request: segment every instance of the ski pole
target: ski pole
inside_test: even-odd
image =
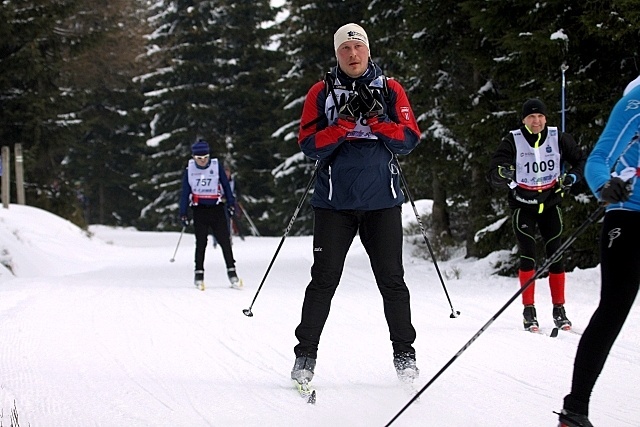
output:
[[[318,162],[316,165],[314,172],[305,190],[283,235],[272,259],[265,273],[253,299],[249,308],[243,310],[243,314],[249,317],[253,317],[252,308],[270,271],[279,252],[302,206],[318,173],[320,163]]]
[[[247,220],[250,225],[250,227],[254,236],[260,236],[260,234],[254,223],[244,207],[241,202],[238,202],[238,205],[244,216]]]
[[[170,262],[174,262],[175,261],[175,257],[177,253],[178,248],[180,244],[181,239],[186,227],[183,226],[179,237],[178,242],[175,249],[173,257],[170,260]]]
[[[437,263],[436,258],[426,233],[425,228],[418,213],[409,189],[407,182],[400,166],[399,160],[396,155],[394,155],[398,169],[400,177],[415,215],[422,234],[429,251],[447,299],[449,303],[451,310],[450,318],[456,318],[461,312],[454,310],[452,303],[447,290],[441,273]]]
[[[414,403],[425,390],[436,381],[439,376],[450,366],[454,363],[454,362],[472,343],[478,339],[481,334],[487,330],[490,326],[508,307],[513,302],[563,254],[575,241],[584,231],[587,227],[600,218],[606,208],[604,204],[597,208],[588,218],[551,256],[538,268],[533,276],[497,311],[478,331],[429,381],[417,393],[384,427],[390,426],[410,405]]]
[[[561,128],[562,132],[566,131],[565,130],[565,84],[566,82],[565,77],[565,73],[568,69],[569,67],[565,64],[567,63],[563,63],[561,67],[562,77],[562,81],[561,90],[562,88],[561,103],[562,103],[561,108],[562,113]]]

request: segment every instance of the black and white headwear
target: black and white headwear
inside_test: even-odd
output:
[[[354,23],[350,23],[344,25],[337,30],[334,34],[334,49],[336,52],[341,44],[348,41],[359,41],[366,45],[369,50],[369,44],[368,37],[364,29],[359,25]]]

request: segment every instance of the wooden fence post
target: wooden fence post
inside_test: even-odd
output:
[[[10,150],[8,146],[3,146],[1,150],[2,168],[1,184],[2,194],[1,196],[2,200],[2,204],[4,208],[8,208],[10,200]]]
[[[21,205],[25,205],[24,173],[23,160],[22,147],[20,143],[16,143],[14,147],[15,162],[16,184],[17,204]]]

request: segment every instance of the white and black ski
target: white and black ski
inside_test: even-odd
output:
[[[302,384],[295,380],[292,380],[292,382],[296,388],[298,392],[302,398],[306,399],[307,403],[312,404],[316,404],[316,391],[314,387],[309,383],[302,383]]]
[[[548,336],[552,338],[554,338],[558,336],[558,328],[554,328],[548,333],[544,331],[537,327],[533,327],[525,331],[532,333]]]
[[[239,278],[236,276],[229,278],[231,288],[240,290],[243,289],[244,283],[243,285],[243,280]]]
[[[574,334],[575,335],[582,336],[582,332],[577,331],[572,328],[564,329],[561,328],[560,330],[566,333]]]
[[[403,389],[412,397],[418,394],[419,390],[414,381],[410,381],[400,380]],[[419,397],[415,399],[415,403],[420,401]]]

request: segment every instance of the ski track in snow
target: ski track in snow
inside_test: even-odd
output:
[[[184,234],[173,264],[169,262],[180,233],[144,233],[129,229],[91,227],[96,236],[89,238],[66,222],[36,209],[11,205],[10,211],[0,211],[0,249],[8,249],[16,265],[17,277],[0,269],[0,403],[7,425],[9,410],[16,404],[22,426],[299,426],[383,426],[440,370],[517,291],[517,280],[490,275],[489,261],[456,258],[439,264],[454,309],[462,312],[455,320],[432,262],[412,256],[413,247],[405,245],[406,281],[411,290],[413,321],[418,333],[416,345],[420,378],[411,388],[400,383],[395,374],[382,304],[362,243],[355,239],[322,337],[314,382],[318,395],[316,405],[305,404],[290,383],[289,374],[294,360],[295,332],[312,261],[311,237],[288,236],[252,309],[254,317],[243,316],[242,310],[248,308],[280,241],[280,237],[233,239],[239,277],[244,278],[245,290],[230,290],[220,250],[209,243],[205,263],[205,292],[192,286],[194,235]],[[563,396],[568,392],[579,335],[560,332],[557,338],[526,333],[521,328],[522,305],[516,299],[392,425],[396,426],[493,426],[507,424],[536,427],[555,425]],[[640,314],[635,306],[593,391],[591,417],[596,426],[640,426],[639,392],[631,380],[639,377]],[[583,331],[599,298],[599,269],[573,271],[567,275],[567,313],[579,332]],[[545,278],[536,283],[536,303],[542,330],[553,328],[548,285]]]

